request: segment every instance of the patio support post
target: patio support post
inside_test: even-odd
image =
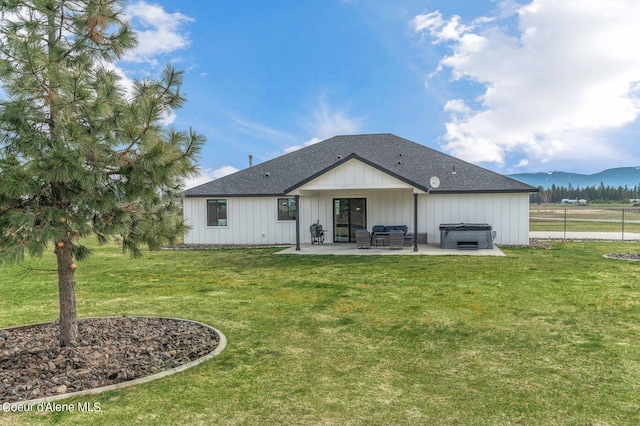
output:
[[[418,251],[417,234],[418,236],[418,193],[414,193],[414,230],[413,235],[414,233],[413,243],[414,247],[413,251],[416,252]]]
[[[299,195],[295,195],[296,212],[295,216],[296,226],[296,251],[300,251],[300,197]]]

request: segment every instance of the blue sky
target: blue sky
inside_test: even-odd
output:
[[[636,0],[521,0],[517,1],[461,0],[293,0],[272,1],[164,0],[130,1],[126,13],[139,33],[140,46],[116,65],[129,79],[157,75],[165,63],[172,62],[185,71],[184,92],[189,102],[169,119],[176,128],[192,128],[208,137],[200,162],[203,176],[190,186],[247,167],[250,153],[255,164],[338,134],[392,133],[504,174],[553,170],[593,173],[606,168],[640,165],[639,133],[640,93],[640,3]]]

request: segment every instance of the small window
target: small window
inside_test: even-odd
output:
[[[294,198],[278,198],[278,221],[290,221],[296,219],[296,202]]]
[[[213,200],[207,200],[207,226],[227,226],[227,199],[215,199]]]

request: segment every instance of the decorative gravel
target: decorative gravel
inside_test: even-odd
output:
[[[603,257],[607,258],[624,260],[631,261],[640,261],[640,253],[613,253],[609,254],[605,254]]]
[[[29,400],[102,387],[141,378],[177,367],[200,358],[212,352],[219,345],[219,336],[211,329],[201,324],[183,320],[147,317],[82,318],[78,322],[78,346],[61,348],[59,344],[59,326],[57,322],[18,328],[0,330],[0,403]]]

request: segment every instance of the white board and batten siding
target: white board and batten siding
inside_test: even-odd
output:
[[[373,225],[407,225],[410,233],[414,233],[414,215],[413,197],[414,189],[411,185],[357,160],[353,159],[319,177],[300,188],[302,194],[306,191],[319,191],[314,202],[301,211],[305,224],[314,223],[318,218],[325,227],[332,227],[332,203],[334,198],[367,198],[367,223],[370,230]],[[419,194],[418,215],[418,232],[427,232],[430,242],[439,243],[440,239],[439,225],[443,223],[486,223],[491,225],[496,232],[496,243],[507,245],[529,245],[529,193],[429,194],[416,190]],[[304,213],[309,207],[312,211],[310,218]]]
[[[413,217],[413,186],[356,159],[351,159],[346,162],[298,188],[294,193],[300,195],[301,205],[300,215],[301,221],[301,242],[310,242],[310,236],[308,230],[310,225],[318,221],[324,226],[327,242],[333,242],[333,207],[334,199],[341,198],[366,198],[367,220],[367,225],[369,229],[376,224],[405,224],[409,226],[411,231],[412,223],[408,223],[406,218]]]
[[[300,212],[301,230],[301,243],[310,243],[309,226],[318,221],[322,224],[325,230],[326,242],[333,242],[333,201],[337,198],[366,198],[367,220],[367,226],[370,231],[372,226],[381,224],[394,225],[407,225],[412,233],[413,223],[413,190],[372,190],[358,189],[356,190],[320,191],[301,196],[301,203],[302,207]]]
[[[233,197],[225,198],[227,202],[227,226],[212,227],[207,225],[207,199],[214,199],[214,197],[207,198],[185,198],[184,203],[184,217],[191,229],[185,236],[185,244],[228,244],[235,245],[276,244],[294,244],[296,237],[295,221],[278,221],[278,198],[284,197]]]
[[[496,232],[496,243],[506,245],[529,245],[529,195],[525,193],[489,193],[487,194],[431,194],[427,196],[421,196],[419,204],[419,229],[427,229],[430,242],[439,243],[440,239],[439,225],[443,223],[483,223],[490,224]]]
[[[392,189],[413,188],[412,186],[384,172],[355,159],[352,159],[346,162],[298,188],[299,191],[318,191],[341,190],[368,189]]]
[[[366,198],[367,225],[370,230],[373,225],[408,225],[409,232],[413,232],[413,193],[418,191],[418,233],[428,232],[429,243],[439,243],[440,237],[439,225],[443,223],[486,223],[491,225],[496,232],[496,243],[507,245],[527,245],[529,237],[529,195],[525,193],[453,194],[427,194],[414,189],[411,185],[357,160],[352,159],[298,188],[291,196],[300,195],[300,229],[301,243],[310,243],[309,226],[319,220],[327,232],[327,242],[332,242],[333,214],[333,199],[338,198]],[[277,200],[285,197],[227,197],[227,227],[207,227],[207,198],[188,198],[184,200],[184,217],[192,228],[185,237],[185,243],[228,244],[295,244],[296,236],[295,221],[278,221]]]

